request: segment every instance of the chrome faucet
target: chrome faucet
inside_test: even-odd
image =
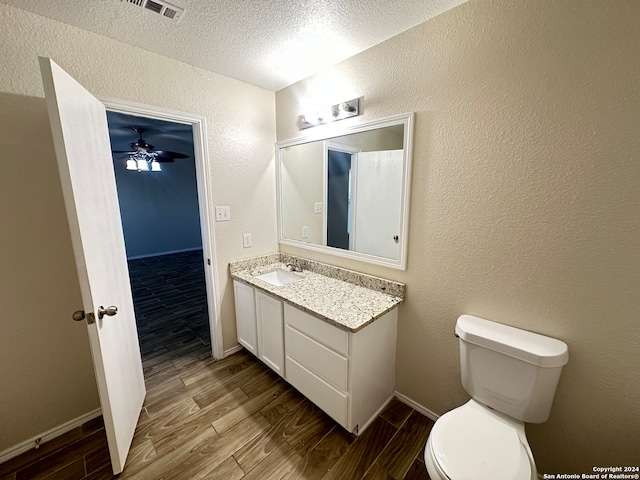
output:
[[[288,263],[287,262],[286,267],[290,268],[291,271],[296,272],[302,272],[302,269],[294,264],[292,263]]]

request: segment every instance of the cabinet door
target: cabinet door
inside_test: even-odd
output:
[[[249,351],[257,356],[258,352],[256,321],[256,308],[254,296],[254,288],[240,282],[234,280],[234,291],[236,318],[237,340],[242,345]]]
[[[274,298],[259,291],[256,291],[256,311],[258,332],[259,358],[280,375],[284,377],[284,351],[283,328],[283,305],[281,301]]]

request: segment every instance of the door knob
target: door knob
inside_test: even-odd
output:
[[[102,319],[105,315],[108,316],[112,316],[116,315],[118,310],[116,306],[110,306],[105,309],[102,305],[98,309],[98,319]]]

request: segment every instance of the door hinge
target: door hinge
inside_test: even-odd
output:
[[[207,258],[207,265],[209,265],[210,267],[211,263],[211,259],[209,258]]]

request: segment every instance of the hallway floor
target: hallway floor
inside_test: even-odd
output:
[[[197,280],[201,274],[197,268],[187,267],[187,259],[165,262],[157,257],[130,266],[137,314],[147,395],[124,472],[116,478],[112,475],[101,416],[0,466],[0,480],[47,479],[93,479],[189,480],[200,478],[227,480],[314,479],[374,480],[379,479],[428,479],[422,458],[422,451],[433,422],[395,399],[358,438],[349,434],[271,370],[244,350],[216,362],[210,356],[210,343],[204,289],[199,289]],[[176,273],[167,263],[181,265]]]
[[[203,345],[207,346],[206,351],[210,351],[211,339],[209,325],[202,249],[165,255],[129,260],[129,270],[143,364],[145,370],[166,360],[181,356],[193,350],[202,350]]]

